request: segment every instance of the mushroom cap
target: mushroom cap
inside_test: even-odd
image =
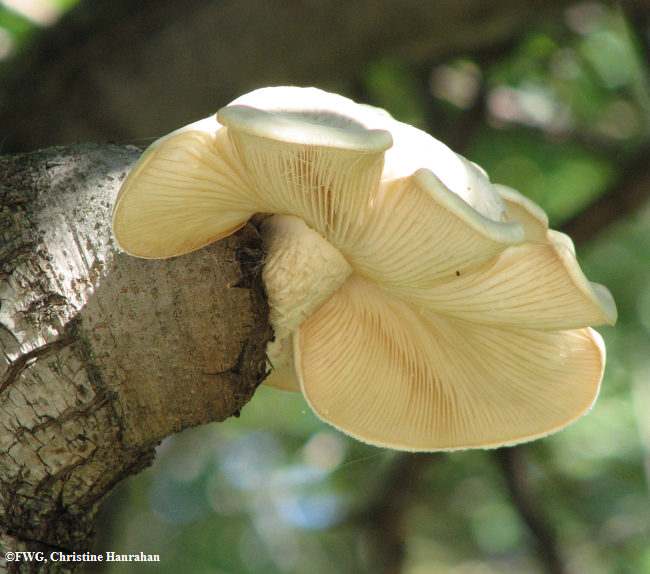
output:
[[[364,442],[406,450],[441,450],[508,445],[553,433],[586,412],[597,397],[606,355],[600,336],[586,326],[616,322],[616,304],[605,287],[589,282],[579,267],[571,239],[549,229],[544,210],[513,189],[491,183],[483,170],[424,132],[396,121],[385,112],[315,88],[278,87],[255,90],[219,110],[218,114],[162,138],[146,152],[126,180],[116,202],[113,223],[116,240],[128,252],[143,257],[168,257],[185,253],[230,234],[258,212],[298,218],[311,231],[315,246],[322,239],[347,273],[332,281],[332,294],[321,292],[314,307],[297,302],[301,322],[287,321],[296,289],[281,290],[275,309],[284,361],[272,379],[273,385],[300,389],[317,416]],[[291,256],[296,265],[284,266],[288,281],[296,280],[303,264],[299,248]],[[270,260],[285,262],[284,256],[274,253]],[[301,242],[279,242],[296,247]]]
[[[175,131],[155,141],[139,159],[122,185],[115,202],[112,220],[113,234],[119,247],[131,255],[144,258],[165,258],[185,254],[228,236],[243,226],[255,211],[246,179],[228,141],[224,128],[211,116]]]
[[[604,345],[599,335],[591,329],[548,331],[492,327],[414,308],[359,277],[353,277],[302,325],[294,339],[297,376],[307,402],[318,417],[365,443],[407,451],[454,450],[472,448],[492,448],[532,440],[560,430],[589,410],[597,397],[605,363]]]
[[[260,88],[239,98],[218,111],[219,122],[235,131],[273,140],[309,146],[329,147],[369,153],[385,151],[393,145],[392,135],[381,126],[384,117],[370,106],[363,108],[348,98],[313,88]]]

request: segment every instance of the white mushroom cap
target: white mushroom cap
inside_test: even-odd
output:
[[[545,212],[515,190],[491,184],[485,172],[427,134],[394,120],[386,112],[313,88],[280,87],[257,90],[238,99],[212,117],[162,139],[145,154],[123,186],[114,213],[114,232],[123,249],[143,257],[166,257],[187,252],[233,232],[255,212],[269,213],[263,231],[268,252],[264,275],[277,339],[268,349],[278,367],[269,383],[285,388],[300,388],[317,416],[354,437],[373,444],[406,450],[437,450],[499,446],[533,439],[555,431],[587,412],[597,395],[606,359],[602,339],[586,326],[616,322],[616,307],[606,288],[589,282],[579,268],[570,238],[549,230]]]
[[[453,151],[444,144],[422,131],[392,119],[385,123],[393,136],[395,144],[386,154],[386,164],[383,175],[384,179],[394,179],[405,178],[421,170],[427,170],[437,178],[445,188],[460,198],[475,211],[487,218],[497,221],[505,221],[505,208],[498,193],[493,187],[484,171],[478,166]]]
[[[526,239],[530,241],[545,241],[549,223],[548,218],[544,210],[528,198],[515,190],[506,186],[498,184],[493,184],[493,188],[500,196],[505,206],[507,220],[515,221],[521,224],[524,230]]]
[[[117,197],[113,213],[113,234],[119,246],[129,254],[145,258],[164,258],[185,254],[229,235],[244,225],[255,211],[246,178],[221,125],[212,116],[184,127],[154,142],[141,157],[124,182]]]
[[[528,329],[502,329],[415,309],[367,281],[354,276],[301,326],[295,340],[296,369],[305,398],[319,417],[363,442],[409,451],[423,451],[497,447],[535,439],[559,430],[589,410],[597,396],[605,362],[604,346],[599,335],[591,329],[548,332]]]
[[[362,109],[350,99],[314,88],[279,88],[258,89],[235,100],[218,112],[220,122],[238,132],[287,143],[326,147],[371,153],[385,151],[393,145],[391,134],[381,127],[383,116],[379,118],[373,108]]]
[[[256,199],[263,212],[295,215],[337,247],[345,240],[348,233],[354,231],[366,211],[373,192],[377,187],[382,174],[384,151],[393,144],[390,133],[380,128],[382,116],[369,107],[361,108],[349,99],[313,88],[278,87],[260,89],[243,96],[218,112],[218,119],[228,128],[229,136],[257,193]]]

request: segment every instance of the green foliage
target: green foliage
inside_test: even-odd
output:
[[[0,28],[14,41],[19,44],[25,42],[34,30],[34,26],[24,17],[5,7],[0,4]]]
[[[425,102],[414,73],[403,60],[396,58],[385,58],[380,60],[369,63],[363,74],[364,83],[370,100],[379,107],[389,110],[399,120],[426,130]]]
[[[44,24],[30,18],[29,10],[23,12],[19,6],[13,9],[0,3],[0,78],[4,72],[3,68],[8,60],[20,53],[29,43],[32,38],[37,34]],[[38,2],[33,2],[31,6],[43,9],[42,13],[47,15],[45,19],[54,18],[63,14],[78,4],[80,0],[42,0]],[[29,8],[31,3],[26,2],[24,7]]]

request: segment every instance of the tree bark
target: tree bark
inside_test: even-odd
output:
[[[91,145],[52,149],[30,154],[0,158],[0,543],[5,551],[89,551],[95,513],[101,501],[117,482],[149,465],[159,440],[186,427],[224,419],[239,412],[266,375],[265,346],[272,336],[261,278],[263,248],[256,228],[251,223],[234,236],[187,256],[164,261],[138,260],[116,250],[110,231],[110,212],[117,189],[141,150],[131,147]],[[10,562],[4,565],[8,572],[65,572],[70,565]]]
[[[565,7],[571,0],[440,0],[432,3],[419,0],[230,0],[141,0],[116,0],[105,2],[84,1],[57,26],[43,34],[13,66],[14,76],[5,78],[0,96],[0,123],[3,127],[3,150],[20,151],[83,141],[130,142],[138,138],[154,138],[210,114],[244,92],[267,85],[313,85],[354,96],[367,62],[389,56],[401,58],[411,66],[425,65],[450,55],[472,53],[515,37],[534,22]]]

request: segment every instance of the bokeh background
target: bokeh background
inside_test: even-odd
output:
[[[621,3],[518,0],[395,1],[293,0],[184,1],[0,0],[0,154],[84,141],[145,145],[172,129],[209,114],[241,93],[265,85],[314,84],[387,109],[399,119],[423,128],[484,167],[494,181],[513,186],[539,203],[549,214],[552,226],[569,232],[576,240],[580,262],[591,279],[609,286],[618,304],[621,319],[615,328],[601,328],[608,348],[608,366],[600,399],[590,414],[555,436],[512,449],[419,455],[395,453],[357,443],[317,420],[300,396],[262,387],[237,419],[184,432],[162,443],[154,467],[120,485],[101,511],[97,550],[160,553],[160,564],[107,566],[102,573],[142,572],[214,574],[249,573],[491,574],[496,573],[650,573],[650,83],[650,2]]]

